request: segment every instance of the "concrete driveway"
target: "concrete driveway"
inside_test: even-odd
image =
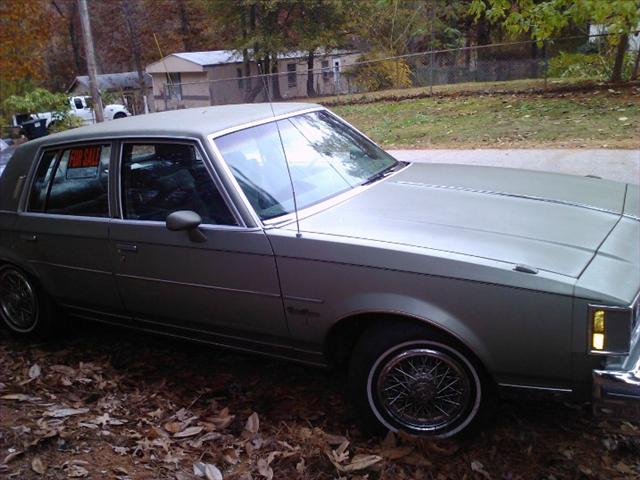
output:
[[[595,150],[549,149],[516,149],[512,150],[494,149],[456,150],[438,149],[434,150],[389,150],[397,159],[414,162],[443,163],[494,166],[556,172],[583,176],[588,175],[593,175],[608,179],[629,183],[640,184],[640,150],[611,150],[607,149]]]

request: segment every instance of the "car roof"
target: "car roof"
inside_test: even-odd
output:
[[[79,142],[122,137],[183,137],[204,139],[208,136],[231,128],[265,120],[273,117],[321,107],[317,104],[280,102],[271,105],[267,103],[228,105],[174,110],[129,117],[73,129],[29,141],[15,149],[0,178],[0,210],[16,210],[19,198],[15,185],[19,179],[27,175],[39,148],[74,142]]]
[[[271,118],[275,115],[283,115],[313,108],[321,108],[320,105],[309,103],[293,103],[283,102],[274,104],[265,103],[228,105],[174,110],[134,116],[73,129],[44,137],[38,141],[42,145],[100,138],[125,136],[177,136],[203,138],[209,135],[234,127]]]

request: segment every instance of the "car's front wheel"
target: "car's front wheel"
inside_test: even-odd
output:
[[[21,270],[11,265],[0,266],[0,316],[5,326],[14,334],[25,337],[43,336],[51,332],[51,304],[49,299],[32,278]]]
[[[350,369],[350,385],[353,399],[364,428],[371,433],[386,431],[403,431],[414,435],[434,437],[449,437],[468,430],[477,423],[489,397],[489,385],[478,362],[465,348],[442,333],[422,326],[400,322],[371,329],[360,338],[353,353]]]

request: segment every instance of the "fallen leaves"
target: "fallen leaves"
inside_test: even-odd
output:
[[[254,411],[248,418],[245,425],[245,431],[249,433],[254,435],[258,433],[260,423],[258,414]]]
[[[640,427],[633,421],[597,424],[586,418],[583,407],[540,407],[542,414],[511,406],[498,418],[498,424],[463,446],[452,439],[430,440],[389,433],[384,439],[364,438],[354,427],[341,394],[342,385],[333,375],[293,366],[283,382],[279,362],[252,362],[244,357],[219,354],[213,363],[207,349],[200,354],[167,344],[155,345],[148,340],[125,348],[134,355],[126,368],[111,368],[109,360],[117,342],[96,341],[42,349],[4,341],[0,331],[0,360],[4,368],[0,395],[0,478],[166,478],[180,480],[213,480],[334,479],[349,480],[445,478],[574,478],[589,470],[594,478],[632,478],[640,473]],[[555,408],[567,417],[558,422]]]
[[[13,400],[21,402],[36,402],[42,400],[41,398],[36,396],[20,393],[13,394],[7,394],[0,397],[0,399],[7,400]]]
[[[206,463],[199,462],[193,465],[193,472],[195,476],[200,478],[203,477],[207,480],[223,480],[223,476],[221,472],[215,465]]]
[[[185,429],[181,431],[174,433],[174,438],[184,438],[194,436],[202,432],[204,428],[203,426],[193,426]]]
[[[62,418],[75,415],[79,415],[84,414],[89,412],[89,408],[52,408],[45,412],[44,416],[48,417],[57,418]]]
[[[42,475],[46,472],[46,467],[40,457],[36,455],[37,456],[34,456],[31,462],[31,467],[34,472],[39,474]]]
[[[29,379],[34,380],[38,378],[41,374],[41,370],[40,366],[36,363],[31,366],[28,372],[28,375]]]

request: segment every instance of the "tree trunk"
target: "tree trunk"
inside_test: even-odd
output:
[[[622,83],[622,75],[624,63],[624,59],[627,47],[628,41],[628,35],[624,34],[620,35],[619,42],[616,49],[616,53],[615,60],[611,77],[610,81],[613,83]]]
[[[137,72],[140,95],[142,97],[147,97],[147,90],[144,77],[144,68],[142,64],[142,55],[137,26],[138,12],[138,7],[137,0],[123,0],[121,5],[123,15],[126,25],[135,67]],[[153,110],[152,105],[154,105],[153,101],[147,100],[149,108]],[[144,101],[141,97],[141,103],[144,109]]]
[[[640,48],[637,53],[634,66],[631,78],[631,80],[637,80],[638,78],[640,63]]]
[[[273,57],[271,63],[271,70],[272,76],[271,74],[272,90],[273,93],[272,98],[274,100],[281,100],[282,98],[280,87],[280,79],[278,73],[278,63],[277,54],[273,54]]]
[[[183,41],[184,49],[188,52],[193,51],[193,44],[191,36],[191,31],[188,18],[185,2],[184,0],[179,0],[178,4],[180,19],[180,28]]]
[[[86,0],[77,0],[81,24],[85,47],[85,52],[87,63],[87,67],[89,78],[89,84],[93,102],[93,107],[96,123],[104,122],[102,103],[97,82],[97,72],[95,54],[93,41],[87,4]]]
[[[83,70],[83,66],[80,51],[80,47],[76,30],[75,20],[77,11],[77,4],[74,2],[72,5],[72,9],[69,15],[68,22],[68,31],[69,37],[73,52],[74,62],[78,75],[80,75]]]
[[[307,97],[313,97],[317,96],[314,86],[314,78],[315,76],[314,71],[314,67],[315,53],[314,49],[310,49],[308,53],[307,62],[308,71],[307,78]]]

